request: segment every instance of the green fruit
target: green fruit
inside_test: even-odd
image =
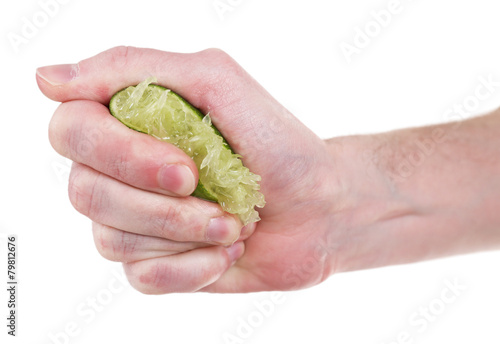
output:
[[[109,106],[111,114],[131,129],[150,135],[160,140],[173,144],[181,149],[194,160],[199,172],[198,186],[192,195],[206,200],[218,202],[225,211],[238,215],[244,225],[260,220],[259,215],[254,207],[264,207],[265,203],[264,197],[260,190],[259,182],[261,178],[243,165],[239,155],[234,153],[229,145],[218,130],[212,125],[209,115],[204,115],[180,96],[172,91],[160,86],[150,84],[156,82],[156,78],[149,78],[136,86],[131,86],[118,92],[111,98]]]

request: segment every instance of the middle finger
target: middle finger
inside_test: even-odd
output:
[[[190,241],[216,244],[229,245],[237,240],[241,232],[242,224],[235,216],[224,212],[218,204],[201,200],[194,197],[171,197],[135,188],[123,183],[82,164],[74,163],[70,174],[69,189],[70,200],[75,208],[80,212],[96,222],[132,233],[163,238],[178,241]]]

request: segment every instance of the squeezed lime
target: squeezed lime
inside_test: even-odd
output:
[[[253,173],[243,165],[239,155],[234,153],[229,145],[218,130],[212,125],[209,115],[204,115],[175,92],[158,85],[154,85],[156,78],[149,78],[136,86],[130,86],[118,92],[111,98],[109,106],[111,114],[128,127],[135,130],[152,136],[160,140],[173,144],[181,149],[194,160],[199,172],[199,179],[197,187],[192,196],[219,203],[225,211],[237,215],[244,225],[260,220],[259,215],[254,207],[264,207],[265,201],[259,185],[261,177]]]

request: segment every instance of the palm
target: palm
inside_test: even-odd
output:
[[[327,231],[327,216],[331,202],[324,191],[331,168],[324,142],[312,133],[292,116],[287,115],[273,121],[272,125],[260,129],[263,130],[251,139],[260,141],[241,146],[242,154],[246,157],[251,156],[248,166],[254,171],[262,176],[262,190],[266,197],[267,205],[260,211],[262,220],[258,223],[254,234],[245,241],[245,254],[221,281],[214,287],[236,291],[282,290],[299,288],[318,283],[329,273],[330,266],[323,261],[322,254],[316,254]],[[281,126],[286,126],[288,131],[280,131]],[[255,154],[255,147],[262,147],[262,149]],[[233,270],[239,271],[233,276]]]

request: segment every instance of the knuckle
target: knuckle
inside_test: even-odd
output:
[[[85,173],[82,167],[77,164],[73,163],[70,174],[69,178],[68,189],[68,193],[70,201],[74,208],[79,212],[87,216],[89,206],[87,194],[87,190],[85,186]]]
[[[182,213],[177,205],[172,205],[165,207],[162,205],[152,208],[149,215],[148,222],[156,236],[169,239],[176,235],[178,228],[182,227],[181,221]]]
[[[112,248],[113,254],[115,261],[128,261],[132,258],[134,253],[136,252],[136,248],[139,242],[139,236],[137,235],[128,233],[120,230],[116,230],[116,236],[112,242]]]
[[[123,231],[95,223],[94,223],[93,227],[94,241],[98,252],[106,259],[117,262],[125,262],[130,260],[131,256],[135,249],[138,240],[137,236],[129,234]]]
[[[100,174],[91,172],[86,168],[78,164],[73,164],[69,179],[68,190],[70,201],[76,210],[86,216],[96,221],[98,221],[102,216],[103,211],[106,207],[107,198],[105,193],[102,188]]]
[[[232,60],[232,59],[229,54],[224,51],[224,50],[217,48],[209,48],[199,52],[200,55],[203,55],[203,57],[207,57],[214,60]]]
[[[110,175],[119,180],[123,181],[128,180],[129,176],[129,164],[131,157],[127,148],[128,147],[119,147],[119,149],[116,149],[113,158],[108,160],[106,163],[107,165],[106,171],[108,171]]]
[[[215,76],[226,77],[232,75],[238,75],[241,68],[231,56],[222,50],[217,48],[209,48],[211,49],[204,50],[198,53],[199,57],[201,63],[197,64],[205,71],[205,74],[212,75],[214,80],[221,79],[217,81],[222,81],[223,78],[215,78]]]
[[[114,257],[110,254],[112,251],[110,248],[110,244],[111,240],[109,236],[109,233],[104,226],[93,222],[93,231],[94,241],[96,248],[100,255],[106,259],[114,261]]]
[[[95,147],[96,143],[93,138],[94,136],[94,130],[87,132],[82,126],[74,125],[68,128],[64,134],[65,145],[67,148],[71,157],[79,161],[83,161],[94,152]]]
[[[91,153],[94,146],[92,139],[88,134],[83,126],[79,125],[72,121],[72,110],[68,103],[62,103],[55,112],[49,124],[49,140],[53,148],[59,153],[72,159],[81,161],[84,157]]]
[[[57,109],[49,124],[49,140],[54,149],[62,155],[70,157],[74,160],[83,161],[87,161],[95,152],[98,146],[103,142],[105,135],[103,128],[96,123],[86,122],[82,122],[76,111],[82,111],[82,106],[78,109],[69,103],[63,103]]]
[[[177,280],[180,278],[178,269],[173,269],[167,264],[162,263],[158,261],[153,261],[145,272],[139,276],[139,282],[146,287],[145,289],[149,291],[160,290],[170,283],[168,282]]]
[[[137,262],[125,265],[125,272],[128,279],[133,288],[144,294],[158,294],[167,292],[166,287],[172,283],[180,278],[178,269],[173,269],[170,265],[154,260],[149,261]]]
[[[202,76],[203,82],[195,81],[191,87],[192,96],[195,102],[201,104],[208,103],[214,110],[225,107],[240,99],[241,89],[244,85],[248,84],[248,80],[245,72],[233,58],[223,51],[219,49],[212,48],[198,53],[199,60],[195,68],[194,73]]]
[[[142,285],[139,281],[137,277],[129,272],[125,272],[125,274],[131,286],[137,291],[143,294],[150,295],[148,294],[153,294],[150,292],[148,293],[146,286]]]
[[[184,206],[180,203],[168,205],[160,204],[149,209],[150,213],[148,220],[149,225],[150,225],[155,236],[168,239],[182,241],[205,241],[205,230],[207,219],[199,214]]]
[[[109,64],[110,65],[118,70],[120,70],[127,67],[133,57],[135,56],[139,49],[129,46],[117,46],[106,51],[102,53],[100,57],[101,57],[100,62],[105,65],[109,68]]]
[[[49,126],[48,135],[49,133],[49,141],[51,145],[58,153],[63,154],[63,151],[61,145],[62,138],[61,137],[62,133],[61,124],[61,116],[59,116],[60,111],[62,111],[63,104],[61,104],[56,111],[50,121]]]

